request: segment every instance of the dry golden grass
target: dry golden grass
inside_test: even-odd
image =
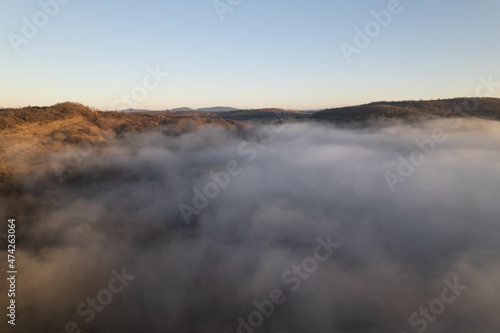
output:
[[[82,143],[89,143],[94,146],[99,146],[127,132],[140,132],[158,128],[168,135],[179,135],[193,130],[207,124],[215,124],[229,128],[236,126],[238,122],[192,116],[175,116],[164,114],[104,112],[93,110],[80,104],[67,102],[48,107],[31,107],[15,109],[0,109],[0,178],[4,188],[13,175],[23,175],[46,171],[50,166],[51,155],[58,152]]]

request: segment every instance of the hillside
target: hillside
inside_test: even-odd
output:
[[[0,178],[5,186],[5,180],[15,174],[26,174],[49,169],[52,155],[57,152],[73,149],[81,145],[90,145],[97,148],[126,133],[141,132],[153,129],[158,129],[170,136],[175,136],[192,131],[197,128],[204,125],[216,125],[228,128],[244,128],[252,122],[267,122],[278,119],[286,121],[295,121],[305,115],[298,112],[271,109],[239,111],[222,111],[218,112],[200,111],[170,112],[166,111],[144,112],[137,110],[132,112],[99,111],[77,103],[66,102],[46,107],[33,107],[0,109]]]
[[[234,111],[239,110],[239,109],[231,107],[218,106],[214,107],[209,107],[194,109],[187,107],[183,107],[175,108],[168,111],[175,112],[187,112],[194,111],[213,112],[217,112]]]
[[[344,122],[384,118],[395,119],[417,119],[423,117],[474,117],[488,119],[500,120],[500,99],[496,98],[474,98],[470,99],[462,98],[454,98],[456,99],[421,101],[379,102],[356,106],[328,109],[312,114],[311,119],[323,121]]]
[[[199,108],[195,110],[197,111],[201,111],[216,112],[233,111],[239,110],[239,109],[231,107],[217,106],[215,107],[211,107]]]
[[[238,124],[237,122],[211,118],[202,118],[188,115],[174,116],[162,113],[155,115],[148,113],[125,113],[96,111],[80,104],[67,102],[48,107],[30,107],[15,109],[0,109],[0,178],[5,186],[5,180],[15,174],[31,173],[35,171],[43,171],[50,167],[51,156],[56,152],[81,145],[90,145],[98,147],[124,133],[145,131],[155,128],[159,128],[168,135],[177,135],[191,131],[200,126],[210,124],[231,128]]]
[[[208,111],[195,111],[173,112],[166,111],[146,112],[108,112],[98,111],[77,103],[64,102],[48,107],[30,107],[14,109],[0,109],[0,178],[4,180],[12,175],[44,170],[50,167],[51,156],[55,153],[83,144],[99,147],[126,133],[146,131],[157,128],[167,135],[174,136],[189,132],[201,126],[211,124],[231,128],[244,128],[253,123],[267,123],[274,121],[296,122],[313,120],[340,123],[362,123],[367,120],[376,119],[420,119],[424,117],[473,117],[500,120],[500,99],[486,98],[469,100],[458,98],[459,99],[425,101],[376,102],[364,105],[323,110],[315,113],[277,109],[239,110],[214,112]],[[477,104],[475,111],[467,111],[463,104],[468,101],[471,105]]]

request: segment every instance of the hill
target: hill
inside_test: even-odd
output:
[[[120,110],[117,112],[125,112],[123,113],[131,112],[140,113],[157,112],[161,112],[170,111],[168,110],[163,110],[157,111],[153,110],[141,109],[123,109],[125,110]]]
[[[67,102],[45,107],[33,107],[0,109],[0,178],[4,180],[10,175],[27,173],[50,168],[50,156],[56,152],[67,150],[82,144],[90,144],[95,147],[103,145],[117,137],[132,132],[139,132],[157,129],[168,135],[174,136],[189,132],[203,125],[214,125],[242,129],[253,123],[268,123],[275,120],[288,122],[315,121],[335,122],[340,124],[356,122],[362,125],[366,120],[379,119],[419,119],[433,117],[473,117],[500,120],[500,98],[475,98],[471,99],[457,98],[457,99],[425,101],[376,102],[358,106],[327,109],[316,113],[271,108],[267,109],[216,111],[200,111],[194,110],[181,112],[136,110],[132,112],[99,111],[77,103]]]
[[[222,112],[239,110],[239,109],[231,107],[217,106],[215,107],[209,107],[194,109],[188,107],[184,107],[176,108],[170,110],[166,110],[166,111],[177,112],[188,112],[193,111],[212,112]]]
[[[245,121],[272,121],[273,119],[290,120],[303,120],[309,118],[309,115],[304,112],[279,109],[275,108],[269,108],[265,109],[239,110],[234,111],[220,112],[215,113],[216,117],[220,119],[230,120]]]
[[[195,111],[194,109],[187,107],[181,107],[179,108],[175,108],[168,111],[175,112],[180,112],[191,111]]]
[[[456,98],[454,99],[423,101],[376,102],[363,105],[337,108],[328,109],[311,114],[311,119],[323,121],[342,122],[347,122],[382,118],[389,119],[418,119],[424,117],[474,117],[486,119],[500,120],[500,98]]]
[[[30,107],[14,109],[0,109],[0,178],[5,185],[5,179],[16,174],[31,173],[37,170],[41,171],[50,168],[50,156],[56,152],[74,148],[80,145],[90,145],[98,147],[112,140],[116,137],[129,132],[139,132],[157,128],[166,134],[173,136],[192,131],[202,125],[213,124],[233,129],[237,122],[214,118],[205,118],[189,115],[170,115],[164,112],[152,113],[137,113],[133,112],[125,113],[110,111],[106,112],[98,111],[77,103],[66,102],[47,107]]]
[[[217,106],[215,107],[200,108],[196,109],[196,111],[200,111],[215,112],[219,112],[234,111],[239,110],[239,109],[231,107]]]

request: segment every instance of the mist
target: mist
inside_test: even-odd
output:
[[[1,198],[0,217],[17,219],[17,326],[10,328],[20,332],[309,332],[492,332],[500,327],[500,204],[500,123],[491,120],[442,120],[415,122],[375,122],[361,129],[311,123],[262,125],[237,131],[209,125],[187,134],[171,137],[159,130],[138,134],[124,134],[107,146],[91,146],[61,175],[49,172],[22,179],[22,194]],[[64,151],[54,158],[66,166],[70,158]],[[8,327],[4,319],[0,327]]]

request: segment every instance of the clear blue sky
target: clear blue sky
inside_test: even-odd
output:
[[[15,52],[9,39],[9,32],[22,37],[23,16],[33,23],[33,15],[42,10],[38,1],[1,0],[0,8],[0,106],[50,105],[63,101],[75,101],[102,109],[111,109],[115,101],[142,84],[147,67],[158,67],[169,74],[159,86],[149,91],[143,101],[135,100],[139,108],[160,109],[188,106],[193,108],[222,105],[244,108],[273,107],[300,109],[314,109],[384,100],[423,99],[474,96],[479,76],[490,76],[500,83],[500,0],[401,0],[402,13],[392,15],[392,21],[358,54],[353,54],[351,63],[347,62],[340,47],[341,42],[353,44],[355,26],[362,28],[373,19],[370,12],[388,8],[389,0],[245,0],[232,11],[224,13],[222,22],[211,0],[72,0],[60,5],[59,12],[48,20],[27,43],[18,45],[19,53]],[[500,97],[500,86],[491,96]],[[43,14],[37,17],[43,25]]]

